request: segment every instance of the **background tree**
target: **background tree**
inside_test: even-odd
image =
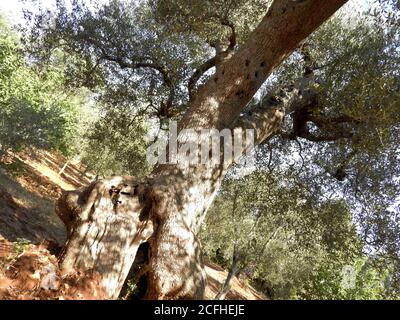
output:
[[[82,160],[88,167],[88,169],[104,177],[114,175],[132,174],[139,177],[144,175],[149,172],[150,165],[146,162],[146,149],[150,143],[148,125],[143,117],[131,115],[128,109],[121,115],[117,108],[111,107],[102,115],[88,128],[83,137],[83,146],[81,146]]]
[[[290,189],[278,180],[274,180],[266,172],[258,171],[245,178],[226,180],[223,185],[210,210],[200,234],[205,251],[211,260],[229,269],[228,277],[217,298],[223,299],[229,289],[232,277],[241,275],[257,288],[273,299],[376,299],[390,297],[390,286],[385,288],[385,283],[394,271],[388,266],[385,272],[379,272],[372,262],[373,257],[369,258],[362,251],[362,240],[358,235],[349,209],[344,201],[334,200],[321,201],[308,195],[302,190]],[[342,284],[346,279],[343,273],[349,267],[352,273],[350,277],[354,276],[354,283]]]
[[[314,33],[303,48],[289,59],[278,74],[278,78],[283,75],[283,79],[271,84],[266,90],[278,92],[284,83],[291,83],[304,73],[311,71],[313,89],[317,94],[318,101],[298,114],[294,113],[282,129],[281,133],[260,150],[260,160],[270,171],[283,174],[286,181],[307,189],[310,195],[318,195],[323,199],[342,198],[347,202],[364,242],[364,253],[369,254],[378,252],[383,259],[373,259],[374,265],[398,265],[398,238],[393,234],[398,234],[398,223],[397,210],[399,196],[398,129],[399,80],[398,73],[399,54],[398,11],[389,6],[383,9],[379,7],[353,20],[334,19]],[[398,286],[399,280],[395,280],[392,288]],[[342,39],[339,34],[347,34]]]
[[[24,58],[22,48],[17,35],[2,17],[0,23],[0,152],[0,156],[9,150],[18,151],[25,147],[32,146],[42,148],[57,149],[66,154],[72,152],[71,140],[75,133],[79,119],[77,111],[82,99],[78,96],[65,91],[63,85],[63,74],[60,66],[48,66],[47,72],[39,72],[35,66],[28,65]]]

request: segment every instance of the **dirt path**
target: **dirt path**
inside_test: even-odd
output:
[[[10,158],[0,168],[0,235],[14,242],[19,238],[25,238],[37,244],[45,239],[63,243],[66,236],[65,229],[62,223],[55,214],[54,207],[55,200],[60,196],[62,190],[73,190],[89,183],[90,179],[81,172],[77,163],[70,163],[60,176],[59,172],[67,160],[63,156],[39,150],[34,150],[29,153],[21,153]]]

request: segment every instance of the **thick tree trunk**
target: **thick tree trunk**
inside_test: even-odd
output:
[[[235,276],[237,276],[237,272],[235,268],[237,267],[233,266],[232,267],[229,271],[228,275],[222,287],[218,293],[215,298],[215,300],[225,300],[226,296],[229,292],[232,286],[232,283]]]
[[[222,65],[208,82],[199,89],[180,125],[180,129],[191,128],[195,130],[206,128],[214,128],[220,130],[233,127],[238,120],[243,109],[275,67],[279,65],[298,45],[306,37],[339,8],[347,0],[329,0],[323,1],[313,0],[301,1],[275,0],[263,20],[239,51]],[[159,227],[156,233],[156,241],[151,242],[151,260],[149,278],[149,298],[157,299],[170,298],[185,298],[189,297],[202,298],[204,279],[200,258],[199,245],[194,236],[223,178],[227,168],[223,166],[217,167],[195,166],[183,169],[178,166],[163,165],[155,172],[161,177],[156,191],[159,203],[156,211],[160,221]],[[264,141],[276,128],[276,118],[283,115],[272,111],[270,121],[263,131],[256,133],[264,136]]]
[[[227,163],[218,166],[198,165],[187,166],[178,164],[160,165],[145,182],[136,182],[130,177],[115,177],[94,183],[86,191],[79,193],[70,193],[59,201],[59,214],[70,228],[70,236],[61,261],[65,271],[94,269],[102,274],[102,284],[109,298],[117,297],[140,244],[148,239],[150,246],[150,259],[147,298],[156,299],[203,298],[206,280],[201,258],[201,248],[196,236],[200,225],[228,167]],[[307,0],[303,1],[275,0],[263,20],[238,52],[222,64],[208,82],[199,88],[180,124],[179,129],[191,128],[195,130],[232,128],[239,124],[256,130],[256,142],[264,141],[278,128],[284,112],[278,108],[262,110],[264,114],[257,114],[247,119],[242,119],[241,114],[246,105],[269,75],[297,46],[305,38],[340,7],[347,0]],[[187,141],[189,136],[181,136],[179,142]]]
[[[61,267],[64,273],[79,271],[96,271],[102,275],[101,288],[109,298],[117,298],[136,255],[138,247],[153,234],[153,223],[148,217],[149,209],[144,198],[145,186],[139,184],[130,177],[113,177],[92,183],[87,189],[76,192],[66,192],[58,202],[57,213],[67,226],[69,237],[64,251],[61,255]]]

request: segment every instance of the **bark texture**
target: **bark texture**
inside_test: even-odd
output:
[[[103,276],[100,284],[108,296],[113,299],[117,298],[135,258],[138,247],[153,234],[153,224],[149,217],[149,209],[144,198],[145,187],[136,183],[132,177],[112,177],[107,179],[94,182],[90,186],[83,190],[64,193],[58,202],[57,213],[66,225],[69,235],[64,251],[61,255],[61,268],[64,273],[89,270],[98,272]]]

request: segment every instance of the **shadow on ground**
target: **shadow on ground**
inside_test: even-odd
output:
[[[4,162],[0,163],[0,235],[11,241],[23,238],[37,244],[47,240],[63,243],[66,238],[65,227],[55,213],[54,204],[63,190],[72,190],[89,183],[90,179],[74,164],[69,163],[62,174],[58,174],[66,161],[64,157],[44,151],[33,150],[29,153],[20,153],[16,155],[10,155]]]

